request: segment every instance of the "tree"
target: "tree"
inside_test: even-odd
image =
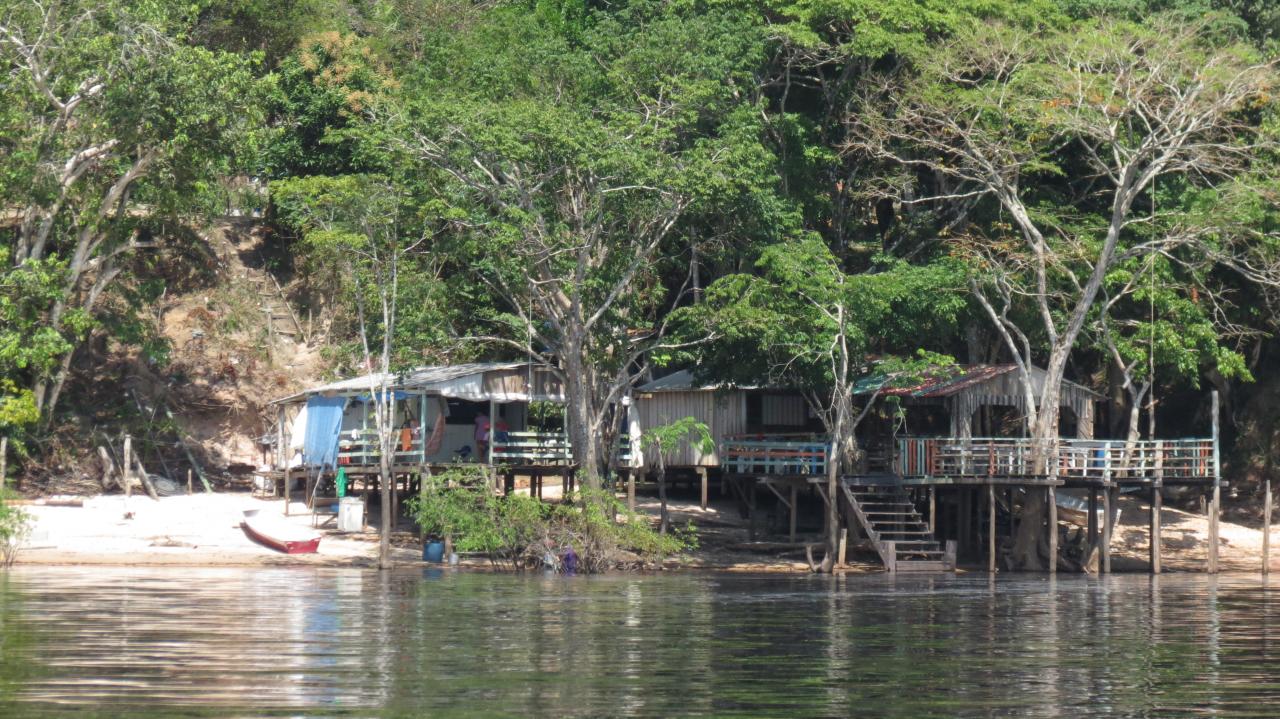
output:
[[[1180,24],[1158,17],[1145,26],[1106,20],[1079,23],[1062,31],[1025,32],[995,23],[964,32],[920,65],[919,73],[886,92],[869,93],[849,118],[848,152],[891,163],[901,170],[885,192],[904,206],[943,207],[950,203],[978,200],[992,203],[990,226],[969,225],[960,244],[975,268],[970,288],[1020,369],[1033,439],[1044,458],[1056,439],[1061,386],[1069,360],[1107,276],[1119,262],[1180,243],[1184,237],[1132,242],[1131,225],[1144,219],[1133,210],[1158,177],[1178,174],[1191,182],[1214,183],[1243,174],[1259,141],[1256,108],[1276,81],[1274,66],[1238,43],[1222,46],[1198,24]],[[1045,522],[1044,499],[1035,494],[1024,511],[1014,552],[1015,567],[1031,569],[1041,566],[1035,547]],[[1032,384],[1029,369],[1043,347],[1046,373],[1039,391]],[[1098,208],[1096,216],[1078,211],[1081,204]],[[1030,319],[1018,312],[1024,303],[1032,308]]]
[[[432,83],[417,91],[420,99],[394,121],[403,128],[395,150],[417,160],[435,181],[426,185],[453,221],[454,257],[496,300],[497,310],[482,311],[466,336],[546,361],[560,370],[566,387],[569,438],[589,486],[599,486],[616,432],[618,402],[655,359],[675,348],[667,336],[669,310],[691,300],[699,264],[692,246],[707,241],[693,228],[700,218],[747,197],[767,196],[773,160],[760,144],[757,113],[737,100],[739,83],[750,83],[750,53],[759,38],[742,32],[744,23],[723,13],[705,16],[655,18],[638,30],[598,17],[579,47],[535,24],[498,25],[521,37],[517,48],[506,35],[492,48],[492,36],[471,34],[463,66],[487,59],[481,88]],[[688,52],[706,41],[707,52]]]
[[[686,440],[690,440],[690,445],[705,455],[715,451],[715,444],[707,425],[693,417],[685,417],[666,424],[646,429],[640,437],[640,443],[643,448],[654,448],[657,459],[660,501],[660,523],[659,534],[666,536],[669,524],[667,503],[665,453]]]
[[[341,263],[350,279],[357,316],[364,371],[368,372],[370,400],[375,408],[375,426],[378,434],[381,508],[380,568],[390,568],[390,537],[393,526],[391,488],[394,481],[392,466],[397,436],[394,425],[396,354],[394,348],[399,311],[401,272],[407,258],[423,251],[429,236],[408,220],[405,198],[395,185],[378,176],[355,175],[335,177],[313,176],[272,183],[273,198],[288,219],[303,230],[306,242]]]
[[[944,359],[930,354],[871,357],[874,349],[916,342],[952,324],[964,305],[963,297],[944,288],[958,280],[942,265],[919,267],[903,264],[890,265],[875,273],[849,274],[820,237],[809,235],[767,248],[756,265],[757,274],[729,275],[709,286],[705,305],[686,309],[680,315],[682,323],[717,328],[718,338],[699,352],[699,371],[744,383],[764,382],[799,390],[826,428],[830,442],[827,465],[827,554],[821,569],[829,572],[834,565],[839,533],[839,478],[855,465],[857,427],[872,409],[882,386],[856,406],[855,384],[876,365],[877,371],[902,382]],[[895,329],[906,326],[910,338],[896,335]]]
[[[257,83],[246,58],[184,44],[188,21],[180,7],[163,4],[61,1],[11,4],[0,18],[0,61],[5,69],[6,108],[0,112],[0,142],[7,150],[0,191],[19,219],[9,247],[6,285],[26,285],[33,276],[55,273],[57,292],[43,294],[45,304],[39,310],[44,357],[25,359],[9,382],[26,386],[38,411],[48,418],[56,406],[76,348],[93,326],[95,310],[134,252],[161,242],[166,232],[160,220],[208,208],[211,179],[234,168],[240,143],[255,123]]]

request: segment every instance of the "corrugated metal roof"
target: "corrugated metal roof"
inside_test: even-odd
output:
[[[526,367],[530,363],[524,362],[491,362],[489,363],[466,363],[455,365],[432,366],[416,368],[399,375],[393,374],[388,376],[390,387],[406,390],[429,390],[433,384],[447,382],[474,375],[494,371],[508,370]],[[277,400],[272,404],[286,402],[313,395],[334,393],[339,394],[366,393],[372,384],[379,384],[383,376],[380,372],[356,377],[349,378],[310,388],[285,398]]]
[[[671,392],[688,391],[714,391],[732,388],[745,390],[758,389],[758,387],[744,387],[733,386],[727,383],[704,384],[697,382],[691,370],[681,370],[657,379],[635,388],[637,393]]]
[[[928,377],[923,380],[907,386],[883,388],[885,384],[892,380],[892,376],[885,374],[873,374],[863,378],[855,385],[855,394],[869,394],[881,387],[880,395],[920,398],[941,398],[951,396],[967,389],[1017,370],[1017,365],[1012,363],[991,365],[960,365],[951,372]],[[1063,380],[1065,385],[1096,396],[1101,396],[1092,390],[1069,380]],[[1043,372],[1038,368],[1032,368],[1032,372]]]

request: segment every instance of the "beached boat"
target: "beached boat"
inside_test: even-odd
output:
[[[319,548],[320,536],[305,528],[291,526],[259,516],[259,510],[245,510],[241,525],[247,536],[259,543],[287,554],[315,553]]]

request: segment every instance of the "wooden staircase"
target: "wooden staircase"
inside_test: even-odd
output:
[[[852,515],[858,521],[889,572],[932,572],[955,571],[955,541],[947,541],[944,545],[935,538],[926,520],[921,517],[904,489],[897,486],[862,486],[843,483],[843,491]]]

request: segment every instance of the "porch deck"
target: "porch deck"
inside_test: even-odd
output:
[[[1218,466],[1215,440],[1200,438],[1127,442],[1119,440],[1060,439],[1046,444],[1027,438],[899,437],[885,470],[860,472],[847,478],[864,485],[899,484],[917,486],[929,485],[1000,484],[1076,486],[1149,485],[1214,485],[1217,480]],[[820,477],[826,475],[829,445],[822,437],[809,440],[730,439],[722,443],[723,468],[728,474],[785,477]]]

